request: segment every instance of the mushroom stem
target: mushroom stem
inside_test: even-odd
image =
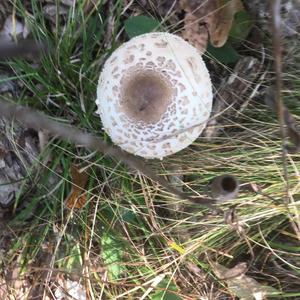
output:
[[[211,188],[211,193],[213,198],[220,202],[234,199],[238,196],[239,188],[239,183],[235,176],[229,175],[222,175],[216,177],[212,180],[210,188]]]
[[[164,32],[153,32],[135,37],[116,49],[106,61],[101,72],[97,89],[97,97],[96,101],[103,128],[114,143],[126,151],[138,156],[150,159],[160,159],[178,152],[193,143],[202,132],[209,118],[213,99],[212,86],[208,70],[199,52],[185,41],[176,35]]]

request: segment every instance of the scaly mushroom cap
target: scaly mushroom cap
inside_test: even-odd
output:
[[[97,100],[98,110],[105,130],[111,138],[113,142],[128,152],[147,158],[161,158],[179,151],[191,144],[202,132],[210,115],[212,103],[212,87],[208,71],[198,50],[176,35],[162,32],[156,32],[137,36],[119,47],[108,59],[100,76],[97,91]]]

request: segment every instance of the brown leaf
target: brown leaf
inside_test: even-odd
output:
[[[211,0],[207,1],[197,0],[181,0],[180,3],[182,9],[186,11],[185,24],[185,28],[182,37],[186,39],[203,53],[206,48],[208,39],[208,35],[211,43],[215,47],[221,47],[226,43],[233,21],[235,13],[244,9],[241,0]]]
[[[201,25],[197,26],[198,22],[198,18],[194,15],[188,12],[185,16],[184,20],[185,24],[185,29],[182,34],[182,36],[184,39],[189,41],[193,46],[199,50],[202,55],[205,51],[206,51],[208,38],[208,33],[207,29],[205,25]]]
[[[88,174],[85,172],[80,172],[78,168],[74,165],[72,164],[70,168],[70,171],[72,179],[72,190],[66,201],[66,206],[70,209],[74,208],[79,209],[83,207],[85,205],[87,198],[85,191],[85,189],[88,179]]]
[[[211,44],[215,47],[222,47],[227,41],[234,18],[234,15],[239,11],[244,10],[243,4],[242,4],[241,0],[217,0],[217,9],[213,16],[211,22],[207,24],[210,36],[210,40]]]

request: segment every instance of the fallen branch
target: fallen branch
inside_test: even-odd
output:
[[[5,42],[1,42],[0,47],[0,59],[21,58],[35,58],[35,59],[41,55],[43,51],[49,51],[46,47],[46,45],[42,43],[38,43],[34,41],[30,40],[22,40],[17,43]]]
[[[89,149],[99,151],[106,155],[113,157],[123,162],[132,168],[136,169],[149,178],[158,183],[169,192],[184,200],[188,200],[193,203],[205,206],[219,213],[222,211],[211,204],[215,203],[215,199],[200,197],[193,197],[179,190],[173,186],[165,179],[159,176],[148,166],[143,161],[143,160],[129,153],[125,152],[118,147],[110,145],[103,141],[101,138],[73,127],[63,124],[50,118],[44,114],[27,107],[26,107],[0,100],[0,116],[10,120],[16,120],[30,128],[37,130],[46,130],[54,136],[73,142],[74,144],[81,145]]]

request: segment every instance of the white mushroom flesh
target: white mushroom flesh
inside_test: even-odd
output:
[[[97,103],[103,126],[113,142],[128,152],[147,158],[161,158],[179,151],[191,144],[202,132],[210,115],[212,104],[212,87],[208,71],[199,52],[192,46],[176,35],[160,32],[141,35],[130,40],[113,52],[106,62],[100,76],[97,91]]]

